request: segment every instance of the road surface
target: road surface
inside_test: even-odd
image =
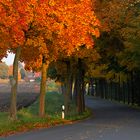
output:
[[[0,140],[140,140],[140,110],[129,108],[127,106],[118,104],[119,103],[112,103],[112,102],[101,99],[91,97],[87,97],[86,104],[93,110],[93,114],[91,118],[87,120],[78,123],[62,126],[58,126],[53,128],[38,130],[21,134],[16,135],[5,138],[0,138]]]

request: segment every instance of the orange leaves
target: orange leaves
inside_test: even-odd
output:
[[[11,46],[9,47],[16,47],[20,45],[23,45],[25,41],[25,31],[29,30],[28,29],[28,27],[33,18],[33,5],[34,5],[33,1],[35,2],[35,0],[5,0],[0,0],[0,24],[1,22],[0,28],[5,28],[10,31],[8,31],[9,35],[8,35],[10,38],[9,42]],[[3,34],[5,34],[4,31]]]
[[[97,37],[99,37],[99,30],[97,29],[100,24],[92,10],[91,4],[90,0],[76,1],[78,0],[63,0],[61,1],[54,1],[56,2],[52,7],[52,9],[50,8],[55,15],[55,20],[57,16],[58,25],[61,25],[58,31],[59,39],[58,39],[60,43],[58,43],[62,48],[62,50],[66,51],[66,53],[70,54],[70,52],[72,53],[75,49],[76,48],[82,45],[87,45],[88,47],[92,47],[93,45],[93,41],[91,37],[91,34]],[[62,41],[59,40],[63,39],[62,40]]]
[[[39,18],[38,22],[43,25],[44,24],[50,30],[58,34],[59,41],[64,43],[62,44],[60,44],[63,50],[64,45],[68,46],[67,50],[68,50],[70,46],[76,47],[80,45],[86,44],[87,36],[90,36],[90,34],[94,34],[93,35],[98,37],[99,35],[99,31],[98,33],[97,29],[98,28],[94,29],[95,26],[98,27],[100,23],[99,22],[96,17],[92,9],[92,6],[90,0],[84,0],[80,1],[74,0],[55,0],[57,1],[51,0],[49,0],[44,3],[42,1],[41,5],[42,7],[38,7],[38,18]],[[93,45],[93,41],[91,39],[91,46]],[[44,15],[45,12],[47,14],[44,16],[41,16],[41,14]],[[63,41],[61,41],[59,40],[63,39]]]
[[[100,25],[99,21],[96,16],[92,8],[92,4],[90,0],[38,0],[40,1],[32,0],[0,0],[0,1],[7,6],[0,5],[0,14],[4,19],[0,18],[0,22],[2,22],[5,27],[9,29],[9,35],[13,43],[15,47],[19,45],[23,45],[25,42],[27,40],[26,47],[29,47],[36,51],[39,56],[41,54],[47,57],[56,56],[60,53],[67,55],[71,55],[75,51],[81,46],[84,45],[88,47],[86,48],[90,48],[94,45],[94,41],[91,36],[99,37],[99,32],[98,28]],[[28,33],[29,40],[26,38]]]
[[[93,32],[94,35],[98,38],[100,35],[99,29],[97,28],[95,28]]]
[[[48,2],[50,6],[55,6],[56,3],[55,0],[49,0],[49,2]]]

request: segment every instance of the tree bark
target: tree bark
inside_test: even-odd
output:
[[[135,94],[136,98],[136,104],[140,106],[140,71],[137,71],[135,77],[135,85],[136,89],[135,87],[136,96]]]
[[[73,77],[71,73],[70,74],[70,80],[69,78],[70,82],[69,80],[70,88],[69,86],[70,90],[70,94],[69,92],[70,99],[72,102],[72,95],[73,97],[72,93],[73,83]]]
[[[131,102],[133,106],[134,104],[135,100],[134,102],[135,95],[134,82],[134,72],[132,70],[131,75]]]
[[[66,84],[66,93],[64,95],[64,100],[65,110],[65,114],[67,117],[69,112],[70,106],[69,107],[70,104],[70,100],[71,96],[70,95],[72,91],[71,88],[72,88],[71,85],[71,72],[70,68],[71,70],[70,61],[66,61],[67,69],[67,74],[65,82]]]
[[[74,99],[76,106],[77,104],[77,76],[75,75],[74,87],[73,96],[73,101]]]
[[[96,79],[96,97],[100,97],[100,86],[99,79]]]
[[[82,114],[83,112],[84,100],[84,96],[81,94],[83,94],[82,91],[82,83],[83,79],[82,68],[82,61],[79,57],[78,62],[78,66],[77,81],[77,110],[79,114]]]
[[[47,67],[48,69],[49,62],[46,62],[46,60],[44,56],[43,55],[42,66],[42,70],[41,74],[42,72],[41,80],[40,91],[40,95],[39,110],[39,117],[44,117],[45,115],[45,102],[46,88],[47,73]]]
[[[84,76],[83,74],[82,81],[82,90],[81,88],[82,93],[81,91],[82,97],[82,112],[86,111],[85,110],[85,89],[86,85],[84,81]]]
[[[16,120],[17,118],[17,106],[16,108],[17,100],[17,92],[18,78],[18,62],[20,57],[21,51],[21,47],[18,47],[16,50],[16,52],[13,65],[13,76],[10,80],[11,86],[11,96],[10,111],[10,117],[12,120]]]
[[[78,78],[78,81],[77,81],[77,111],[78,111],[78,114],[82,114],[82,96],[81,95],[82,93],[81,93],[81,82],[80,82],[80,79]],[[79,77],[79,76],[78,76]]]
[[[61,86],[62,95],[64,95],[66,91],[66,86],[64,81],[63,83],[62,81]]]
[[[131,90],[130,85],[129,74],[127,77],[127,92],[128,96],[127,94],[127,101],[129,105],[130,103],[130,96]]]

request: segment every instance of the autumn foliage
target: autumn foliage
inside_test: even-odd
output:
[[[15,59],[13,67],[13,76],[16,83],[12,88],[13,95],[13,99],[16,100],[15,95],[16,97],[18,68],[17,66],[20,59],[25,62],[28,68],[38,67],[36,69],[42,68],[42,74],[44,78],[42,79],[46,79],[45,75],[46,67],[49,63],[58,59],[61,55],[61,58],[69,56],[80,49],[80,47],[84,45],[87,48],[92,48],[94,44],[93,37],[99,37],[100,34],[98,28],[100,25],[99,21],[96,16],[93,10],[91,1],[89,0],[38,0],[40,1],[32,0],[0,0],[0,31],[2,35],[0,40],[2,50],[5,52],[9,50],[16,53]],[[45,92],[43,85],[46,81],[41,81],[41,89]],[[12,105],[13,105],[13,109],[16,114],[15,104],[15,100]]]
[[[99,78],[106,78],[107,80],[122,81],[124,82],[127,78],[128,73],[133,73],[139,70],[140,63],[139,62],[140,54],[139,47],[140,25],[139,27],[140,13],[139,6],[140,0],[64,0],[0,0],[0,59],[5,56],[7,51],[14,52],[16,55],[12,73],[15,81],[17,81],[18,71],[18,62],[19,60],[25,63],[25,68],[34,71],[42,71],[42,77],[40,93],[40,116],[43,117],[45,109],[44,103],[46,88],[46,74],[50,63],[55,65],[58,73],[57,80],[62,82],[66,89],[66,100],[69,102],[68,96],[71,91],[73,82],[75,85],[75,90],[77,90],[77,105],[79,105],[79,110],[81,113],[80,107],[84,102],[85,76],[88,80],[86,81],[92,81],[90,77]],[[15,86],[13,90],[15,101],[17,87]],[[14,110],[16,115],[16,109]],[[12,105],[15,107],[16,104]]]

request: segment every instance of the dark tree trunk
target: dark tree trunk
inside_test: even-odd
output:
[[[101,94],[101,98],[104,98],[104,90],[103,79],[100,79],[100,88]]]
[[[135,82],[134,80],[135,84],[135,103],[140,106],[140,71],[136,71],[134,75],[134,76]]]
[[[99,79],[96,79],[96,97],[100,97],[100,86]]]
[[[84,70],[82,70],[82,76],[81,81],[82,79],[81,87],[82,101],[82,112],[86,111],[85,110],[85,97],[86,89],[86,85],[84,80],[85,74]]]
[[[134,100],[135,95],[134,82],[134,75],[132,71],[131,73],[131,101],[132,105],[133,105],[135,101]]]
[[[82,83],[84,79],[83,69],[81,68],[83,68],[82,65],[82,61],[79,57],[78,62],[78,66],[77,81],[77,110],[79,114],[82,114],[84,110],[83,106],[84,107],[85,106],[84,97],[84,93],[82,93]]]
[[[123,81],[122,86],[122,91],[123,99],[123,103],[127,102],[126,101],[126,96],[125,87],[125,83]]]
[[[67,69],[67,74],[65,82],[66,84],[66,93],[64,95],[64,100],[65,110],[65,114],[67,117],[69,112],[70,106],[70,99],[72,90],[71,89],[71,70],[70,61],[66,61]]]
[[[127,95],[128,93],[127,100],[128,104],[130,104],[130,95],[131,91],[130,86],[130,81],[127,75]]]
[[[65,82],[62,82],[61,85],[61,90],[63,95],[64,95],[66,91],[66,87]]]
[[[74,86],[73,95],[73,101],[74,99],[76,106],[77,104],[77,76],[75,76]]]
[[[16,50],[16,52],[13,65],[13,76],[10,80],[11,84],[11,97],[10,112],[10,117],[12,120],[16,120],[17,118],[17,110],[16,106],[17,100],[17,92],[18,78],[18,62],[20,58],[21,51],[21,47],[18,47]]]
[[[72,100],[72,98],[73,94],[72,96],[73,92],[72,94],[73,82],[73,77],[71,73],[70,74],[70,80],[69,78],[70,82],[69,80],[70,88],[70,93],[69,94],[71,102]]]

